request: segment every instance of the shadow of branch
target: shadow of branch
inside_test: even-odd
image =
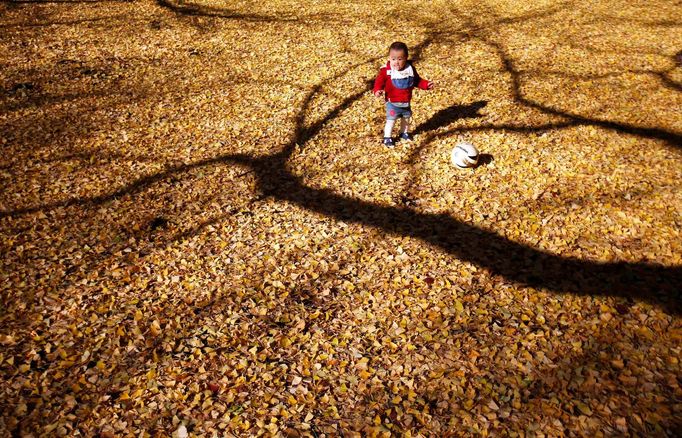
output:
[[[202,6],[190,3],[178,2],[177,3],[171,0],[157,0],[156,3],[160,6],[181,15],[192,16],[212,17],[217,18],[256,22],[298,22],[300,18],[294,17],[279,17],[274,15],[251,14],[234,12],[228,9],[218,8],[207,6]],[[315,18],[321,18],[316,16]]]

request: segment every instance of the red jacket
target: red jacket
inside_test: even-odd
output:
[[[403,89],[396,87],[391,79],[390,72],[390,62],[387,62],[386,66],[382,67],[374,83],[373,94],[380,90],[385,90],[385,99],[390,102],[410,102],[412,97],[412,89],[416,86],[420,89],[427,90],[429,82],[423,79],[419,76],[415,67],[409,61],[405,68],[411,65],[414,73],[414,80],[413,85]]]

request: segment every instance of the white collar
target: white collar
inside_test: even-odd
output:
[[[387,74],[393,78],[396,79],[402,79],[414,76],[414,72],[413,68],[411,64],[408,64],[407,67],[402,70],[396,70],[392,69],[392,68],[387,70]]]

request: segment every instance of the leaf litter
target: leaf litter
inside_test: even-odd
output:
[[[21,436],[275,436],[610,435],[674,436],[681,419],[679,285],[670,283],[682,264],[682,204],[680,12],[673,2],[592,2],[589,6],[563,2],[404,2],[397,6],[376,2],[161,2],[2,3],[0,96],[2,277],[0,325],[1,431]],[[384,110],[367,89],[386,56],[386,47],[395,39],[406,40],[422,74],[438,86],[413,98],[415,141],[389,152],[380,143]],[[587,270],[570,292],[557,283],[560,273],[542,272],[543,254],[598,264],[625,263],[678,268],[644,296],[599,277],[599,270]],[[456,170],[448,163],[449,150],[462,139],[474,143],[486,157],[476,169]],[[537,278],[524,281],[509,272],[530,268]]]

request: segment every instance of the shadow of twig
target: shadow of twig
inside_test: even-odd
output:
[[[128,15],[120,14],[119,15],[95,18],[79,19],[75,20],[61,21],[35,22],[19,23],[9,23],[0,25],[0,28],[17,28],[38,27],[61,26],[73,26],[82,24],[101,23],[108,25],[114,21],[126,18],[129,19]],[[38,2],[26,2],[29,3],[40,3]],[[48,2],[39,2],[43,4]],[[93,2],[84,2],[87,3],[95,3]],[[63,3],[62,1],[57,3]]]
[[[162,7],[181,15],[192,16],[212,17],[216,18],[255,22],[296,22],[300,21],[298,17],[279,17],[275,15],[248,14],[235,12],[225,9],[199,5],[188,3],[177,3],[171,0],[157,0],[157,4]],[[313,18],[323,18],[318,15]]]

